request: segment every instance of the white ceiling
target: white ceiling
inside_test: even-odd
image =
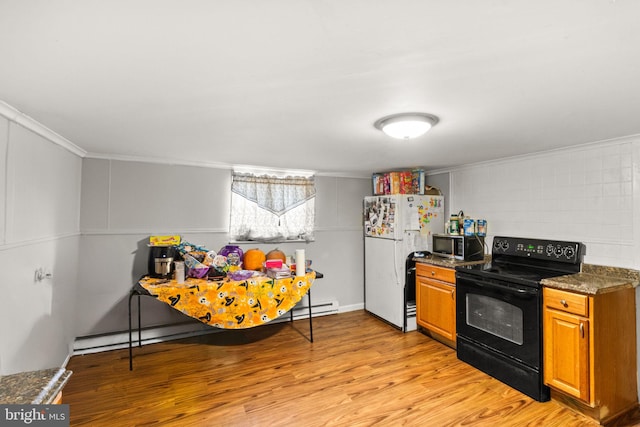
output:
[[[640,133],[640,0],[213,0],[0,0],[0,100],[27,114],[96,157],[173,159],[178,162],[305,169],[326,173],[368,174],[374,171],[421,166],[429,170],[631,135]],[[372,126],[379,117],[404,111],[436,114],[441,121],[424,137],[408,141],[391,140]]]

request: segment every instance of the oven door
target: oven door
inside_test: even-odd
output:
[[[541,337],[540,298],[539,289],[520,285],[509,282],[458,273],[456,283],[456,309],[457,335],[519,361],[534,368],[541,368]]]

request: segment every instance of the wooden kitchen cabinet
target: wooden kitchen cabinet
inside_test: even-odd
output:
[[[543,292],[543,325],[544,381],[552,390],[552,397],[573,407],[601,422],[606,422],[637,406],[636,371],[635,289],[626,289],[600,294],[590,295],[544,287]]]
[[[589,325],[588,296],[547,288],[544,291],[544,319],[545,361],[544,380],[546,384],[584,401],[589,401]]]
[[[455,273],[453,269],[440,267],[419,262],[416,266],[416,310],[417,324],[433,333],[433,338],[443,338],[442,342],[455,348],[456,330],[456,314]]]

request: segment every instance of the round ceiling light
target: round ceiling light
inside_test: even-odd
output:
[[[383,117],[375,122],[374,126],[382,131],[389,136],[399,139],[408,139],[415,138],[424,134],[440,120],[436,116],[424,113],[401,113]]]

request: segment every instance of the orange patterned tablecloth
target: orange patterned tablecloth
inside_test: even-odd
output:
[[[147,277],[142,278],[139,283],[147,292],[179,311],[212,326],[227,329],[241,329],[262,325],[284,314],[293,308],[309,290],[316,276],[314,271],[306,274],[306,276],[286,278],[277,280],[264,276],[257,276],[243,281],[233,281],[226,279],[218,281],[211,281],[204,279],[188,278],[183,285],[173,281]]]

